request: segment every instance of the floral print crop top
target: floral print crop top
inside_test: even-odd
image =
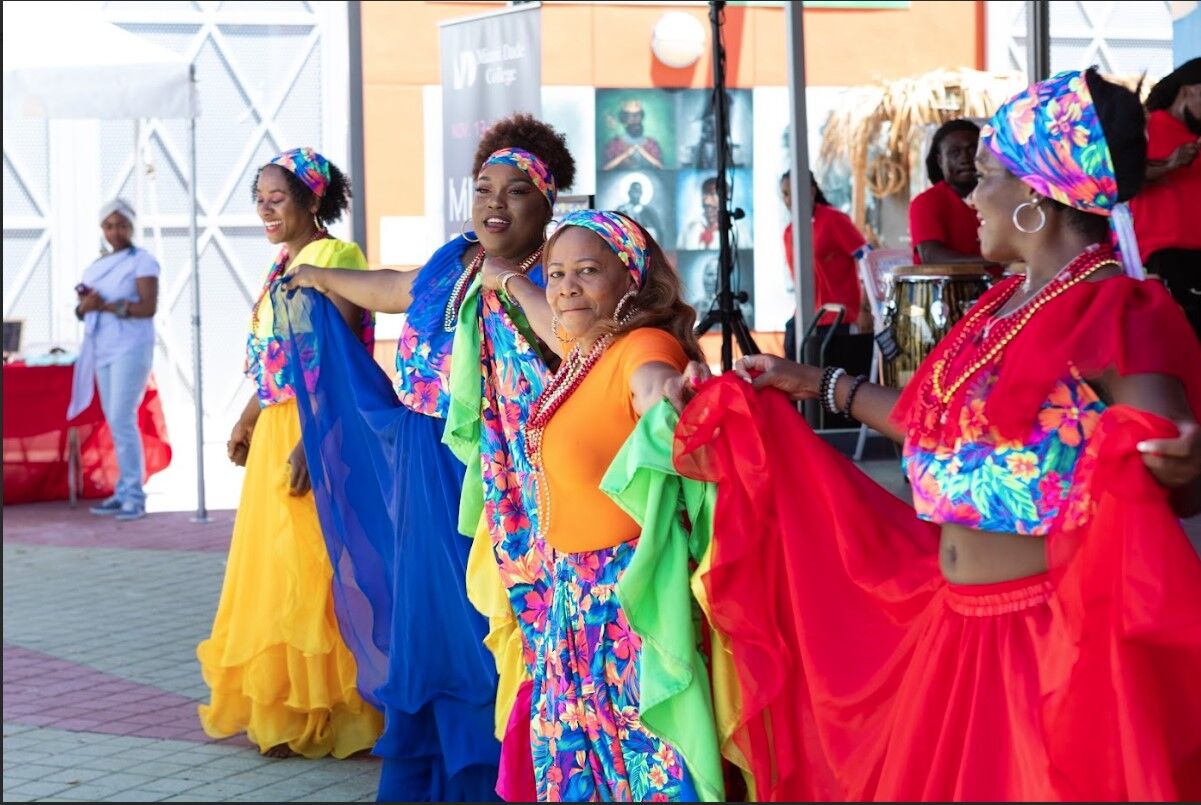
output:
[[[271,293],[289,265],[286,250],[281,250],[270,268],[259,296],[252,308],[250,325],[245,348],[244,374],[253,381],[260,406],[264,408],[291,400],[296,396],[292,383],[297,370],[289,366],[288,354],[283,338],[276,332]],[[367,270],[366,258],[356,244],[328,237],[309,242],[297,255],[296,264],[306,263],[319,267],[332,267]],[[361,340],[370,353],[374,345],[374,313],[364,310],[360,326]],[[310,355],[312,362],[298,368],[301,375],[310,375],[316,372],[316,355]]]
[[[446,307],[455,284],[464,271],[461,259],[469,244],[465,238],[456,237],[438,249],[420,270],[411,290],[412,299],[397,342],[395,388],[399,401],[412,411],[438,418],[445,418],[450,402],[448,381],[454,332],[445,329]]]
[[[956,524],[986,531],[1038,535],[1045,535],[1062,520],[1071,521],[1078,517],[1072,495],[1077,463],[1106,406],[1073,367],[1068,377],[1057,383],[1040,409],[1027,439],[1008,441],[1000,437],[985,417],[985,400],[997,378],[996,371],[982,375],[967,392],[966,404],[959,411],[959,434],[953,444],[904,444],[903,465],[911,485],[915,509],[921,519],[940,524]]]

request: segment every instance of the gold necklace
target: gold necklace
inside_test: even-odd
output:
[[[987,349],[982,357],[975,361],[948,386],[945,375],[951,361],[959,356],[966,342],[982,318],[991,314],[1005,304],[1012,295],[1001,300],[989,309],[981,309],[974,311],[959,334],[955,343],[936,362],[931,373],[932,390],[936,399],[946,406],[959,389],[1000,354],[1039,310],[1052,300],[1105,267],[1120,265],[1108,254],[1093,259],[1095,260],[1062,284],[1048,283],[1029,303],[1013,312],[1025,311],[1016,324],[1008,329]]]

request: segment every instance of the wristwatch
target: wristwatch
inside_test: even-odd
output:
[[[114,312],[117,317],[123,319],[129,317],[128,304],[129,304],[127,300],[122,299],[114,303],[115,308]]]

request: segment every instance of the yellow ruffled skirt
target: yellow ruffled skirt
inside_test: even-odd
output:
[[[223,587],[210,638],[196,648],[203,675],[212,692],[210,704],[198,707],[201,723],[208,736],[221,739],[243,732],[264,752],[282,744],[310,759],[332,754],[340,759],[373,746],[383,727],[382,714],[362,700],[356,688],[356,665],[338,630],[331,589],[332,571],[311,492],[302,498],[288,495],[289,455],[301,436],[295,400],[263,409],[253,432],[239,508],[236,516]]]

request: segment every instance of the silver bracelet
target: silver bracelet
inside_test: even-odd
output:
[[[835,399],[835,391],[837,383],[842,376],[847,374],[845,369],[838,367],[833,370],[831,377],[826,390],[826,398],[824,402],[826,409],[832,414],[838,414]]]
[[[499,283],[500,288],[504,295],[512,301],[517,301],[508,290],[508,282],[517,276],[522,276],[522,273],[518,271],[508,271],[501,279]]]

